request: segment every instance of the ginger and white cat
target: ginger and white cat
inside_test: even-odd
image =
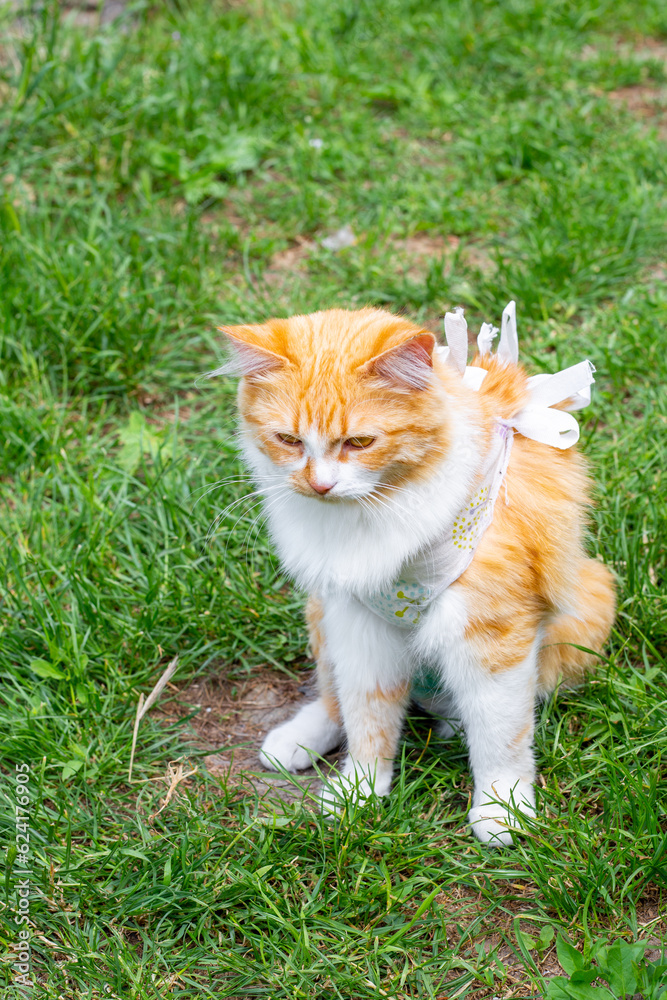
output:
[[[484,325],[473,367],[466,368],[467,338],[461,315],[448,314],[451,351],[438,347],[433,333],[387,312],[369,308],[358,311],[333,310],[223,329],[231,346],[231,362],[216,371],[243,375],[239,389],[240,433],[244,457],[263,496],[270,534],[286,571],[308,594],[307,619],[320,696],[267,736],[260,755],[265,767],[299,771],[346,740],[348,755],[340,773],[324,790],[324,807],[334,808],[342,790],[358,796],[389,793],[394,760],[411,691],[426,708],[445,719],[443,733],[464,732],[475,786],[468,820],[480,841],[509,844],[519,811],[533,815],[535,766],[532,744],[535,702],[561,682],[576,683],[595,659],[584,649],[599,650],[607,639],[615,612],[611,572],[584,553],[583,535],[590,485],[582,458],[564,443],[575,419],[557,409],[548,413],[571,424],[544,430],[546,408],[571,393],[571,379],[539,397],[541,376],[529,381],[511,344],[513,316],[510,310],[497,357],[487,350],[494,331]],[[425,668],[430,678],[427,691],[420,688]]]

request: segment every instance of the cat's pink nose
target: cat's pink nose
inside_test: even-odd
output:
[[[334,484],[319,483],[318,481],[309,480],[309,484],[318,494],[323,495],[329,492],[332,488]]]

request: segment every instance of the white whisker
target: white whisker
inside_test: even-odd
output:
[[[260,536],[260,531],[269,514],[269,510],[273,508],[273,512],[279,511],[289,500],[290,494],[287,489],[285,494],[274,497],[268,505],[264,507],[254,520],[249,531],[256,529],[252,550],[250,554],[250,559],[249,570],[253,563],[256,546]],[[274,566],[278,567],[270,551],[270,556]],[[246,563],[248,566],[248,559],[246,554]]]
[[[267,486],[259,490],[253,491],[234,501],[217,514],[210,526],[206,537],[205,544],[209,543],[219,523],[244,501],[259,497],[253,507],[262,502],[267,492],[283,489],[283,484],[276,484],[272,486]],[[234,527],[235,527],[245,514],[241,514],[241,517],[235,522]]]

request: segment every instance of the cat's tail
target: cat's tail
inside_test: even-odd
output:
[[[573,602],[574,613],[563,613],[554,618],[546,628],[544,640],[539,655],[539,695],[546,696],[559,684],[572,685],[582,682],[585,672],[600,662],[598,657],[584,650],[601,651],[609,635],[615,616],[615,590],[612,573],[605,565],[595,559],[585,559],[580,562],[579,575]]]

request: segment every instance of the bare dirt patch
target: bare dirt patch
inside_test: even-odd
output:
[[[639,37],[629,41],[624,37],[616,39],[613,49],[620,60],[632,62],[639,68],[641,80],[634,84],[621,87],[606,92],[606,96],[614,103],[623,105],[633,117],[649,126],[655,126],[661,139],[667,140],[667,85],[651,78],[651,64],[660,63],[667,73],[667,40],[648,37]],[[601,54],[599,47],[595,45],[586,45],[581,49],[580,58],[584,60],[596,60]]]
[[[607,93],[608,98],[615,103],[622,104],[637,120],[656,127],[660,138],[667,141],[667,86],[654,81],[647,81],[618,88]],[[661,62],[667,72],[667,41],[653,38],[639,38],[630,43],[620,39],[617,46],[620,57],[630,59],[640,65],[652,62]]]
[[[304,279],[307,274],[307,259],[316,246],[314,242],[298,235],[294,240],[293,244],[285,249],[274,254],[267,269],[263,273],[263,281],[273,288],[281,289],[296,278]]]
[[[405,238],[392,238],[389,242],[393,252],[406,266],[406,273],[411,277],[420,278],[431,260],[449,256],[459,247],[460,239],[455,235],[442,235],[432,232],[422,231]],[[299,267],[312,251],[317,248],[319,242],[298,236],[290,247],[275,254],[264,277],[270,281],[272,276],[278,277]]]
[[[534,905],[537,901],[535,887],[524,881],[498,885],[499,895],[508,895],[502,902],[502,908],[498,908],[496,899],[492,904],[484,894],[463,886],[452,886],[437,896],[435,901],[446,913],[448,940],[462,942],[459,946],[464,957],[476,955],[481,948],[489,956],[493,955],[499,969],[504,969],[504,979],[489,988],[474,989],[469,995],[470,1000],[486,1000],[491,997],[533,997],[534,992],[528,981],[525,962],[517,942],[518,930],[535,966],[546,979],[566,975],[558,960],[555,935],[546,947],[534,948],[530,946],[530,937],[536,942],[545,925],[544,914]],[[660,892],[652,885],[637,905],[638,938],[646,944],[645,962],[653,962],[661,959],[667,935],[667,923],[660,919]],[[584,947],[574,932],[572,936],[576,947]],[[615,936],[620,932],[616,924],[608,928]],[[601,927],[599,937],[605,937]]]
[[[624,105],[627,109],[636,119],[656,127],[660,138],[667,140],[667,88],[650,85],[636,85],[619,88],[608,92],[607,96],[614,102]]]
[[[244,794],[253,793],[273,804],[284,802],[308,801],[306,793],[316,789],[319,777],[314,768],[289,777],[264,770],[258,759],[258,751],[269,730],[290,718],[301,703],[315,697],[314,676],[309,672],[297,680],[266,667],[261,673],[242,680],[210,678],[196,682],[165,704],[163,710],[165,722],[173,723],[199,709],[189,722],[195,746],[208,752],[202,761],[209,773],[223,778],[226,786]],[[335,753],[327,757],[327,762],[333,766],[341,755]]]
[[[100,24],[106,24],[110,23],[123,14],[127,6],[127,0],[71,0],[61,4],[61,16],[82,27],[96,27]],[[7,6],[16,10],[18,20],[24,13],[24,4],[17,0],[8,0]]]
[[[111,22],[122,15],[127,5],[126,0],[105,0],[101,3],[96,0],[75,0],[75,2],[70,2],[63,5],[64,12],[72,18],[76,24],[87,27],[95,27],[99,24],[106,24]]]
[[[461,237],[453,233],[444,234],[429,230],[414,233],[408,236],[393,235],[378,241],[377,246],[371,249],[371,253],[378,255],[389,252],[396,268],[407,280],[418,284],[426,281],[429,270],[435,262],[442,268],[442,274],[445,280],[451,279],[453,288],[460,288],[460,278],[470,272],[488,276],[495,271],[497,264],[489,247]],[[308,257],[320,248],[320,238],[309,239],[300,236],[295,238],[291,245],[273,255],[261,278],[276,294],[281,295],[291,286],[308,281]],[[422,321],[425,327],[436,332],[441,331],[443,315],[439,310],[423,317]],[[365,236],[359,233],[358,243],[365,244]],[[470,343],[474,342],[476,334],[470,331]]]
[[[446,269],[448,260],[460,246],[460,238],[453,234],[443,235],[429,231],[423,231],[404,238],[398,237],[388,239],[388,244],[392,253],[406,277],[416,282],[423,281],[426,273],[433,260],[442,260]],[[280,291],[289,283],[298,279],[302,280],[307,277],[307,262],[310,255],[320,247],[320,239],[309,239],[298,235],[289,247],[274,254],[263,276],[263,280],[272,288]],[[378,249],[385,249],[386,244],[378,244]]]
[[[405,263],[405,275],[415,280],[421,279],[433,260],[441,259],[445,261],[459,248],[460,238],[454,234],[442,235],[429,231],[423,231],[414,234],[402,240],[396,240],[393,245],[397,254]]]
[[[659,38],[640,36],[630,41],[625,37],[616,38],[613,48],[620,58],[633,60],[640,64],[649,61],[655,61],[664,62],[667,66],[667,40]],[[600,47],[592,44],[585,44],[580,53],[580,58],[584,60],[596,59],[600,54]]]
[[[645,37],[639,39],[632,47],[632,51],[636,59],[644,61],[649,59],[663,62],[667,69],[667,40],[657,38]]]

